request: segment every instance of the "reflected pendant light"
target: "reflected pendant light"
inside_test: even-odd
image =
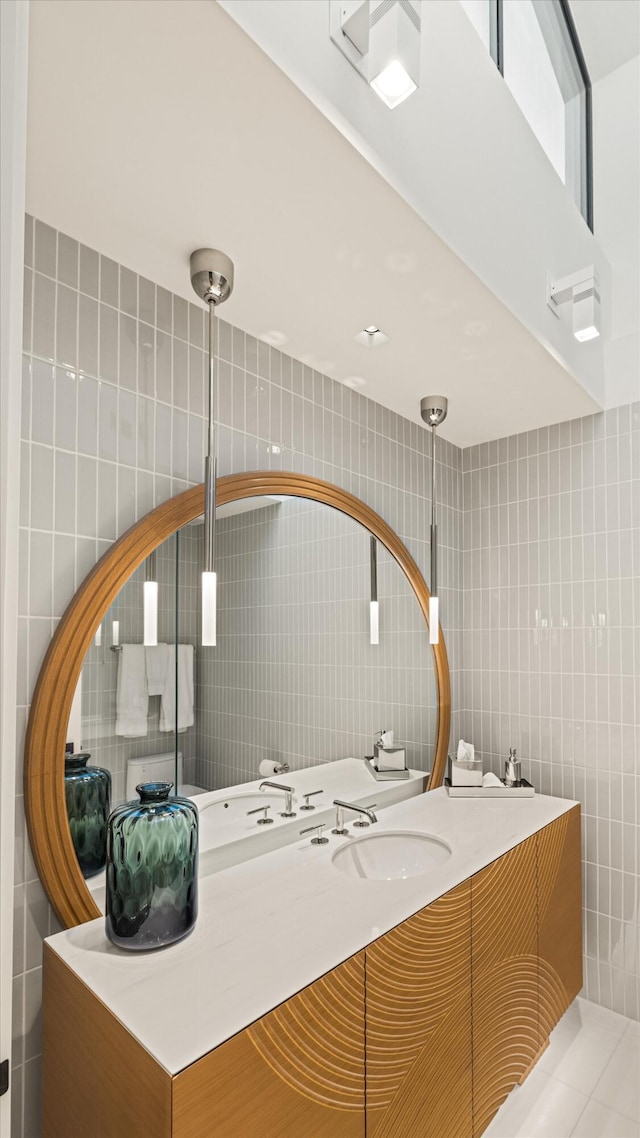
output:
[[[439,395],[422,398],[420,406],[422,419],[432,430],[432,484],[430,542],[431,564],[429,613],[429,639],[431,644],[439,644],[439,606],[437,572],[437,506],[436,502],[437,494],[436,471],[436,430],[446,418],[448,409],[448,401],[446,397]]]
[[[157,646],[158,642],[158,586],[156,570],[156,553],[154,550],[145,560],[145,580],[143,586],[143,643],[145,647]]]
[[[233,263],[227,255],[217,250],[204,248],[192,252],[190,260],[191,283],[197,295],[207,303],[209,311],[208,358],[208,416],[207,451],[205,460],[204,561],[202,576],[202,611],[201,642],[203,646],[216,646],[216,574],[214,565],[217,463],[216,451],[215,416],[216,374],[216,332],[215,311],[217,306],[228,298],[233,288],[234,272]]]
[[[379,611],[377,581],[377,541],[375,537],[371,535],[370,542],[370,559],[371,581],[370,612],[370,643],[373,645],[379,645]]]

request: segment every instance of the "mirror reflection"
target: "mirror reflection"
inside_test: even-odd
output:
[[[372,545],[370,532],[341,511],[306,498],[264,496],[233,502],[219,509],[216,532],[216,566],[218,574],[218,631],[216,648],[200,647],[200,575],[203,559],[203,526],[196,520],[157,548],[155,572],[158,583],[158,646],[143,646],[143,606],[144,564],[132,575],[104,617],[99,635],[86,656],[68,735],[75,749],[91,752],[90,762],[111,771],[112,805],[135,796],[135,785],[144,781],[169,780],[189,797],[258,779],[260,763],[267,758],[293,771],[336,759],[371,755],[376,731],[393,730],[396,746],[405,747],[408,767],[427,772],[433,760],[437,730],[437,693],[433,656],[421,610],[405,573],[380,542],[375,543],[379,641],[372,644]]]

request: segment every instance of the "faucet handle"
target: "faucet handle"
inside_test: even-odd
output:
[[[273,823],[274,819],[268,816],[268,812],[271,808],[272,805],[268,804],[264,806],[255,808],[247,812],[247,816],[249,816],[258,813],[262,813],[264,816],[258,819],[257,824],[261,825]]]
[[[334,802],[336,808],[335,825],[331,832],[335,835],[343,836],[348,834],[349,832],[344,823],[344,816],[343,807]]]
[[[363,828],[367,827],[371,824],[364,815],[360,815],[353,823],[354,827]],[[366,809],[373,809],[378,803],[370,803],[366,805]]]
[[[312,797],[323,793],[322,789],[313,792],[309,792],[303,795],[305,802],[299,809],[302,811],[307,811],[316,809],[314,805],[309,803],[309,799]]]
[[[325,828],[326,823],[320,823],[314,826],[307,827],[300,831],[301,836],[313,831],[317,831],[316,836],[311,839],[311,844],[328,844],[329,839],[321,833]]]

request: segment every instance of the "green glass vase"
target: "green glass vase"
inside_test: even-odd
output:
[[[198,814],[196,804],[185,798],[169,797],[172,783],[147,783],[136,786],[140,801],[126,803],[116,808],[109,818],[107,830],[106,934],[114,944],[129,950],[150,950],[177,942],[193,930],[197,916]]]
[[[65,795],[67,812],[72,840],[81,870],[85,878],[93,876],[105,867],[107,822],[110,811],[111,789],[111,773],[102,767],[86,766],[91,756],[87,751],[65,755]]]

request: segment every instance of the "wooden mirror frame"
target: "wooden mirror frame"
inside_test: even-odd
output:
[[[25,744],[24,791],[29,838],[41,881],[62,924],[67,928],[102,915],[82,876],[72,842],[65,803],[64,758],[67,729],[73,698],[87,652],[105,613],[128,579],[151,552],[177,530],[204,513],[204,484],[200,484],[170,499],[144,516],[115,542],[86,577],[67,608],[53,636],[40,671],[32,701]],[[327,504],[354,518],[380,541],[399,564],[411,584],[428,627],[429,593],[425,580],[410,553],[389,525],[361,500],[333,484],[299,474],[274,471],[231,475],[217,480],[217,505],[264,494],[298,496]],[[427,789],[442,785],[448,746],[451,708],[449,666],[442,632],[437,645],[433,646],[438,700],[438,728],[435,757]]]

